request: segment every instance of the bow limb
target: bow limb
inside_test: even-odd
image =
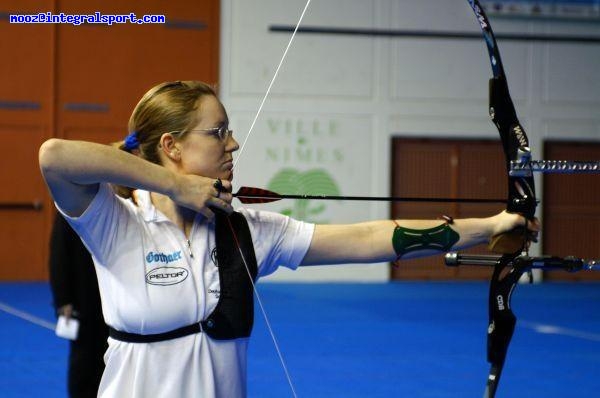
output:
[[[235,244],[240,254],[253,288],[254,293],[272,340],[288,383],[293,397],[297,397],[295,389],[276,337],[274,333],[262,300],[257,290],[256,285],[249,267],[242,250],[235,230],[228,216],[227,219],[228,225],[234,239]],[[278,75],[280,69],[286,57],[288,51],[295,37],[297,31],[309,6],[311,0],[307,0],[299,19],[281,58],[252,122],[248,132],[235,161],[233,168],[237,166],[246,144],[251,135],[256,122],[269,95],[272,87]]]
[[[509,91],[507,81],[496,40],[489,21],[478,0],[468,0],[474,12],[483,34],[489,55],[493,76],[489,82],[489,114],[499,132],[505,156],[508,184],[508,196],[507,211],[523,214],[527,219],[533,219],[537,204],[533,176],[510,176],[510,162],[517,160],[521,161],[531,159],[528,137],[518,119]],[[526,268],[521,265],[517,256],[527,246],[527,230],[525,225],[523,228],[493,238],[490,244],[490,250],[503,254],[495,266],[490,285],[488,304],[489,308],[488,341],[487,356],[491,366],[484,397],[494,398],[516,322],[516,318],[511,309],[510,300],[515,286]]]

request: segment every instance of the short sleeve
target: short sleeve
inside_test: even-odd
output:
[[[268,275],[276,271],[279,266],[284,266],[291,269],[296,269],[302,262],[310,246],[314,230],[314,224],[303,222],[274,212],[258,211],[250,209],[240,209],[248,221],[253,241],[258,264],[260,277]]]
[[[55,203],[58,210],[77,233],[86,247],[99,264],[106,264],[115,243],[118,239],[119,235],[118,230],[124,226],[120,222],[127,211],[124,205],[117,197],[109,185],[105,183],[101,183],[97,193],[83,214],[78,217],[71,217],[61,210],[59,206]]]

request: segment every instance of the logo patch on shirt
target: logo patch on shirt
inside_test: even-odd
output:
[[[215,246],[211,252],[211,260],[216,267],[218,267],[217,254],[217,249]]]
[[[188,270],[183,268],[173,267],[160,267],[149,271],[146,275],[146,281],[148,284],[164,286],[177,284],[185,280],[189,274]]]
[[[177,251],[170,254],[160,253],[149,252],[146,256],[146,263],[159,262],[168,263],[180,260],[182,259],[181,251]]]

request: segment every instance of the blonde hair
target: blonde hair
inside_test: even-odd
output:
[[[134,132],[139,144],[139,156],[153,163],[161,164],[159,153],[159,144],[162,134],[174,131],[185,131],[197,123],[196,116],[196,111],[199,105],[198,100],[204,96],[216,96],[215,90],[207,84],[199,81],[177,81],[158,84],[145,93],[134,109],[129,120],[128,129],[130,134]],[[119,148],[133,152],[125,148],[124,142]]]
[[[126,199],[133,198],[133,194],[132,196],[133,191],[131,188],[119,185],[114,184],[110,184],[110,185],[113,190],[117,195]],[[119,141],[115,142],[109,143],[109,145],[116,148],[123,149],[122,147],[123,145],[123,141]]]
[[[110,145],[134,154],[156,164],[161,164],[159,153],[159,144],[162,134],[175,131],[184,132],[178,136],[183,137],[186,131],[198,122],[195,115],[199,105],[198,100],[204,96],[217,96],[215,90],[207,84],[199,81],[175,81],[158,84],[145,93],[134,109],[128,123],[128,130],[130,135],[133,133],[139,146],[135,148],[127,148],[124,140]],[[131,188],[112,184],[113,191],[121,197],[134,199]]]

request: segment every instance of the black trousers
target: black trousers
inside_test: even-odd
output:
[[[97,398],[98,388],[104,369],[104,362],[103,357],[108,347],[107,341],[108,333],[106,325],[90,324],[85,322],[81,322],[79,332],[78,339],[70,343],[69,363],[68,374],[68,389],[69,397],[74,398]]]

